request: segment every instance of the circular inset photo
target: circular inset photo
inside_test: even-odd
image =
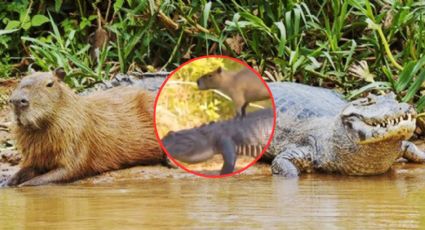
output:
[[[155,101],[155,123],[156,133],[163,149],[175,164],[187,171],[200,176],[211,177],[221,177],[233,175],[243,171],[255,163],[264,153],[271,141],[275,124],[275,107],[271,92],[259,73],[245,63],[237,59],[224,56],[213,55],[200,57],[186,62],[173,71],[163,84]]]

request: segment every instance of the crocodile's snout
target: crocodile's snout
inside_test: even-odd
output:
[[[374,95],[351,102],[342,113],[342,120],[348,132],[361,143],[370,143],[380,141],[391,138],[398,139],[405,139],[410,138],[413,133],[415,127],[416,113],[415,109],[410,105],[406,103],[399,103],[392,94],[381,96],[374,96]]]
[[[367,117],[363,117],[363,121],[367,124],[371,126],[378,126],[387,127],[397,125],[404,121],[408,121],[410,122],[415,121],[417,113],[413,106],[406,103],[398,103],[395,105],[390,105],[386,108],[384,108],[379,112],[382,113],[375,116]]]

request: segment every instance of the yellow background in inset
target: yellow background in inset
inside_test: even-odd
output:
[[[198,78],[221,67],[226,70],[235,71],[241,69],[245,66],[230,59],[215,57],[199,59],[185,65],[174,73],[162,90],[159,96],[156,111],[156,117],[158,132],[160,137],[164,136],[167,132],[171,130],[175,131],[195,127],[213,121],[229,119],[235,116],[235,111],[233,103],[230,99],[222,96],[219,92],[211,90],[202,91],[198,89],[196,82]],[[269,99],[266,103],[260,103],[265,107],[271,107],[271,103]],[[248,111],[253,109],[248,107]]]

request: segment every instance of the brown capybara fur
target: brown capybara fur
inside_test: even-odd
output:
[[[239,71],[225,71],[220,67],[215,70],[201,77],[197,81],[199,90],[216,89],[229,96],[232,100],[235,106],[237,115],[243,117],[245,116],[246,108],[250,102],[269,99],[270,95],[265,85],[257,75],[250,69],[245,67]]]
[[[87,96],[78,96],[60,80],[64,77],[63,71],[57,70],[52,73],[46,72],[39,72],[23,78],[18,86],[13,92],[10,99],[16,120],[16,126],[14,132],[17,147],[23,156],[20,169],[6,184],[10,186],[25,186],[70,181],[111,170],[115,170],[134,165],[161,163],[164,159],[164,155],[160,149],[154,133],[152,108],[153,104],[153,97],[148,92],[134,87],[118,88],[93,93]]]

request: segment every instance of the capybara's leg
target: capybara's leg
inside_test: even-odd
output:
[[[238,117],[243,117],[244,113],[243,111],[244,99],[241,95],[231,95],[233,96],[232,99],[235,106],[236,112]]]
[[[168,168],[170,168],[177,169],[178,167],[175,163],[170,160],[166,155],[164,159],[164,160],[160,163],[164,166]]]
[[[26,186],[35,186],[52,183],[59,182],[63,181],[69,177],[69,170],[68,170],[64,168],[58,168],[50,171],[46,173],[33,178],[21,184],[19,184],[19,187]]]
[[[30,167],[23,167],[15,174],[10,178],[8,180],[6,183],[7,186],[15,186],[31,179],[37,176],[38,174],[35,169],[34,169]]]
[[[249,103],[250,102],[245,102],[242,107],[241,110],[241,116],[244,117],[245,117],[246,113],[246,109]]]

